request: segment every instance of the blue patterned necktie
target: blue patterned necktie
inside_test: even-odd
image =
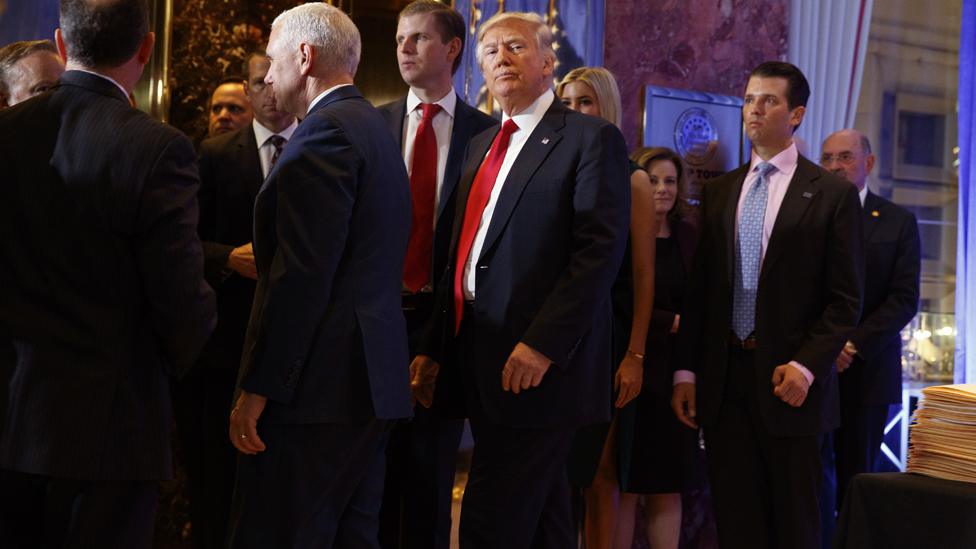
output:
[[[761,250],[763,229],[768,193],[769,182],[768,177],[776,168],[770,163],[762,162],[757,167],[758,176],[748,190],[739,216],[736,246],[736,260],[735,283],[733,301],[733,329],[737,337],[742,340],[748,338],[754,330],[757,289],[761,263]]]

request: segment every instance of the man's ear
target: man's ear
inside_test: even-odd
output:
[[[314,64],[316,53],[315,47],[310,44],[304,42],[299,45],[300,51],[300,57],[299,61],[300,65],[300,74],[307,77],[310,73]]]
[[[67,52],[63,37],[62,31],[59,27],[55,31],[55,42],[58,52],[58,54],[62,60],[63,63],[67,63]]]
[[[151,31],[146,34],[146,35],[141,42],[137,51],[137,59],[140,65],[144,65],[147,64],[152,54],[155,41],[155,33]]]
[[[791,123],[794,127],[794,131],[800,124],[805,114],[805,106],[799,106],[792,110],[791,115]]]
[[[866,175],[870,175],[872,171],[876,161],[876,156],[873,154],[868,154],[865,158],[865,171]]]

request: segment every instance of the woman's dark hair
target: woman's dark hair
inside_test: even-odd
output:
[[[676,168],[677,184],[677,193],[675,203],[667,214],[667,220],[672,226],[685,217],[687,207],[685,181],[683,175],[683,163],[681,157],[671,149],[664,147],[644,147],[636,150],[630,155],[631,159],[650,175],[650,166],[657,161],[664,160],[672,162]]]

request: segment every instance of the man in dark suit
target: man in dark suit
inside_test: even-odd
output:
[[[855,187],[799,156],[791,135],[802,120],[810,88],[798,68],[786,63],[767,61],[752,71],[744,94],[743,121],[752,145],[752,162],[704,184],[701,211],[701,237],[688,288],[679,346],[686,370],[676,372],[673,405],[680,419],[690,427],[703,426],[720,543],[723,548],[820,548],[818,492],[821,473],[819,437],[838,425],[837,380],[833,363],[859,318],[863,279],[861,214]]]
[[[256,273],[252,246],[254,197],[296,127],[295,116],[277,109],[273,88],[263,83],[270,64],[264,51],[247,56],[244,89],[254,116],[253,122],[238,130],[205,140],[200,147],[199,163],[201,180],[199,233],[203,243],[206,279],[216,291],[219,322],[193,373],[173,385],[174,410],[188,479],[192,539],[196,549],[224,547],[236,465],[236,452],[226,437],[227,412],[231,407],[244,338],[254,293]]]
[[[397,55],[402,78],[411,87],[406,97],[379,107],[403,151],[403,158],[411,179],[413,220],[404,271],[403,310],[413,352],[432,311],[434,286],[447,261],[450,232],[454,217],[455,190],[460,176],[464,151],[473,136],[497,124],[495,119],[465,104],[452,88],[452,75],[460,63],[466,29],[463,17],[455,10],[436,0],[419,0],[408,5],[398,16]],[[387,471],[379,541],[384,548],[447,549],[450,543],[452,493],[457,452],[463,429],[463,417],[439,417],[434,410],[417,406],[412,421],[399,423],[393,430],[387,452]]]
[[[431,403],[436,380],[436,392],[463,402],[471,421],[475,446],[462,509],[460,536],[461,547],[482,548],[573,547],[577,539],[570,516],[565,462],[574,430],[582,425],[608,420],[610,385],[610,289],[622,259],[629,224],[630,198],[625,144],[619,131],[611,123],[566,109],[556,98],[550,86],[555,58],[550,29],[537,14],[510,12],[491,17],[479,31],[478,56],[489,89],[503,110],[501,130],[490,129],[472,139],[458,193],[450,256],[441,284],[429,338],[411,366],[416,397],[423,405]]]
[[[215,323],[214,295],[204,281],[201,245],[196,233],[198,176],[192,144],[183,134],[130,107],[127,97],[151,55],[155,36],[149,30],[149,11],[145,0],[62,0],[57,43],[68,68],[55,90],[0,112],[0,130],[5,137],[0,152],[5,174],[0,187],[0,335],[14,343],[16,358],[0,440],[0,536],[6,547],[150,547],[158,481],[171,476],[169,374],[183,375],[195,360]]]
[[[284,12],[274,22],[267,51],[272,63],[265,81],[274,88],[278,106],[302,119],[255,201],[255,255],[258,279],[241,367],[240,394],[230,418],[230,437],[242,455],[239,461],[230,543],[231,547],[378,547],[377,530],[385,467],[385,444],[393,421],[410,416],[407,337],[400,307],[403,265],[410,223],[409,185],[398,148],[382,118],[351,84],[359,62],[360,36],[354,24],[341,10],[324,3],[308,3]]]
[[[837,358],[842,425],[832,435],[835,456],[836,468],[836,508],[840,507],[849,481],[855,474],[875,471],[887,420],[889,404],[902,402],[901,342],[900,331],[916,315],[919,298],[920,262],[920,238],[916,219],[909,211],[869,191],[866,183],[875,161],[868,138],[852,128],[831,134],[823,143],[821,165],[826,169],[854,184],[857,189],[863,208],[866,267],[864,300],[861,320]],[[834,465],[829,460],[824,469]]]

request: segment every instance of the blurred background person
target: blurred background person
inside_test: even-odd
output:
[[[613,386],[605,389],[617,393],[613,408],[624,410],[614,414],[611,422],[592,425],[579,430],[575,436],[569,459],[568,468],[572,485],[584,488],[584,537],[587,548],[598,549],[622,546],[622,523],[628,523],[632,534],[634,509],[631,505],[629,517],[624,517],[620,508],[620,490],[626,487],[634,438],[634,406],[629,404],[641,394],[645,373],[646,343],[653,301],[654,281],[654,237],[657,232],[651,186],[647,172],[630,161],[631,215],[627,250],[611,292],[613,304],[613,365],[617,366],[613,378]],[[616,81],[610,72],[600,67],[582,67],[571,71],[557,86],[556,93],[564,105],[585,114],[606,119],[619,127],[621,114],[620,97]]]
[[[209,110],[208,137],[213,137],[241,129],[251,123],[253,119],[253,111],[245,89],[244,78],[237,75],[224,77],[213,91],[209,104]]]
[[[675,549],[679,544],[682,514],[681,493],[691,487],[694,478],[697,431],[680,424],[670,407],[674,360],[686,279],[690,271],[697,240],[697,231],[694,225],[685,220],[686,207],[682,160],[674,151],[660,146],[635,150],[630,157],[648,173],[653,191],[655,216],[657,223],[654,270],[654,305],[648,335],[644,387],[636,403],[634,434],[628,481],[621,498],[620,547],[630,547],[633,536],[633,516],[639,493],[644,495],[648,541],[653,549]]]
[[[218,548],[224,545],[236,467],[236,453],[226,436],[227,413],[230,409],[255,288],[256,271],[252,246],[254,200],[262,183],[273,167],[296,126],[296,118],[286,111],[278,110],[273,88],[263,82],[271,62],[264,51],[255,51],[246,58],[244,92],[254,116],[253,122],[239,129],[204,140],[200,147],[199,161],[201,182],[199,197],[200,209],[199,233],[203,243],[205,274],[217,294],[218,323],[193,372],[173,386],[174,409],[188,482],[192,541],[195,549]]]
[[[42,93],[54,87],[64,70],[64,64],[54,44],[48,40],[14,42],[0,48],[0,108],[11,106]]]

